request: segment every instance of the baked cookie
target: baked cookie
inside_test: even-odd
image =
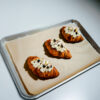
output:
[[[80,42],[80,41],[84,40],[82,36],[79,31],[79,28],[74,24],[68,24],[67,26],[63,26],[60,31],[60,33],[67,42],[72,43]]]
[[[28,57],[26,62],[28,67],[33,73],[36,77],[37,76],[42,79],[47,79],[57,77],[59,74],[58,70],[51,64],[46,60],[38,57],[36,56],[32,56]]]
[[[44,45],[49,53],[51,55],[55,57],[61,58],[65,58],[70,59],[72,57],[70,51],[68,49],[67,50],[63,41],[59,39],[50,39],[46,41],[45,41]]]

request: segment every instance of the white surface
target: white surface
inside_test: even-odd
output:
[[[25,0],[0,0],[0,39],[5,36],[28,30],[46,26],[49,25],[55,24],[62,21],[70,19],[77,19],[85,28],[97,43],[100,47],[100,2],[95,1],[91,0],[79,0],[81,1],[73,0]],[[39,100],[100,100],[100,65],[96,67],[83,74],[71,81],[62,86],[43,96],[38,99]],[[0,54],[0,100],[22,100],[17,91],[13,82],[1,56]]]

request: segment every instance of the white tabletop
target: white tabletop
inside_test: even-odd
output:
[[[21,32],[32,29],[43,27],[50,25],[51,25],[70,19],[75,19],[79,21],[85,28],[100,47],[100,4],[99,0],[73,0],[25,0],[0,0],[0,39],[6,36],[20,32]],[[62,86],[39,98],[38,100],[100,100],[100,65],[96,67],[81,75]],[[0,100],[22,100],[22,99],[19,95],[10,75],[2,58],[0,54]]]

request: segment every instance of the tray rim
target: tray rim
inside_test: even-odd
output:
[[[91,39],[89,40],[88,40],[91,45],[91,40],[93,44],[94,42],[94,45],[92,45],[97,51],[100,55],[100,49],[98,45],[96,43],[91,37],[88,33],[83,27],[80,23],[79,21],[73,19],[69,19],[71,20],[68,20],[52,25],[45,27],[34,29],[23,32],[17,33],[13,35],[10,35],[5,37],[0,40],[0,52],[4,61],[9,72],[15,85],[15,86],[17,89],[21,97],[25,99],[35,99],[40,97],[53,90],[57,88],[58,87],[59,87],[68,82],[76,77],[89,70],[90,69],[91,69],[96,66],[100,64],[100,61],[99,61],[96,63],[81,71],[67,79],[62,82],[61,82],[49,89],[48,89],[41,93],[36,95],[29,95],[26,91],[20,78],[17,71],[16,70],[16,69],[7,50],[5,46],[5,42],[8,41],[16,39],[20,37],[20,38],[25,36],[33,34],[38,32],[41,31],[54,27],[69,23],[69,22],[76,23],[81,26],[81,27],[83,30],[82,34],[83,32],[87,33],[84,35],[89,35],[87,36]],[[11,65],[12,67],[14,69],[11,69]],[[11,39],[12,38],[14,39]]]

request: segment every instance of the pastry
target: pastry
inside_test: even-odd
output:
[[[59,39],[50,39],[46,41],[45,41],[44,45],[47,50],[49,53],[49,54],[53,56],[53,57],[64,58],[70,59],[72,57],[70,51],[68,49],[67,50],[63,41]]]
[[[28,67],[32,72],[33,74],[39,78],[44,79],[54,78],[58,76],[59,74],[58,70],[51,64],[49,63],[50,62],[42,58],[40,58],[36,56],[31,56],[27,58],[26,62]]]
[[[82,36],[79,31],[79,29],[76,25],[72,24],[68,24],[67,26],[63,26],[60,31],[60,33],[67,42],[72,43],[80,42],[80,41],[84,40]]]

